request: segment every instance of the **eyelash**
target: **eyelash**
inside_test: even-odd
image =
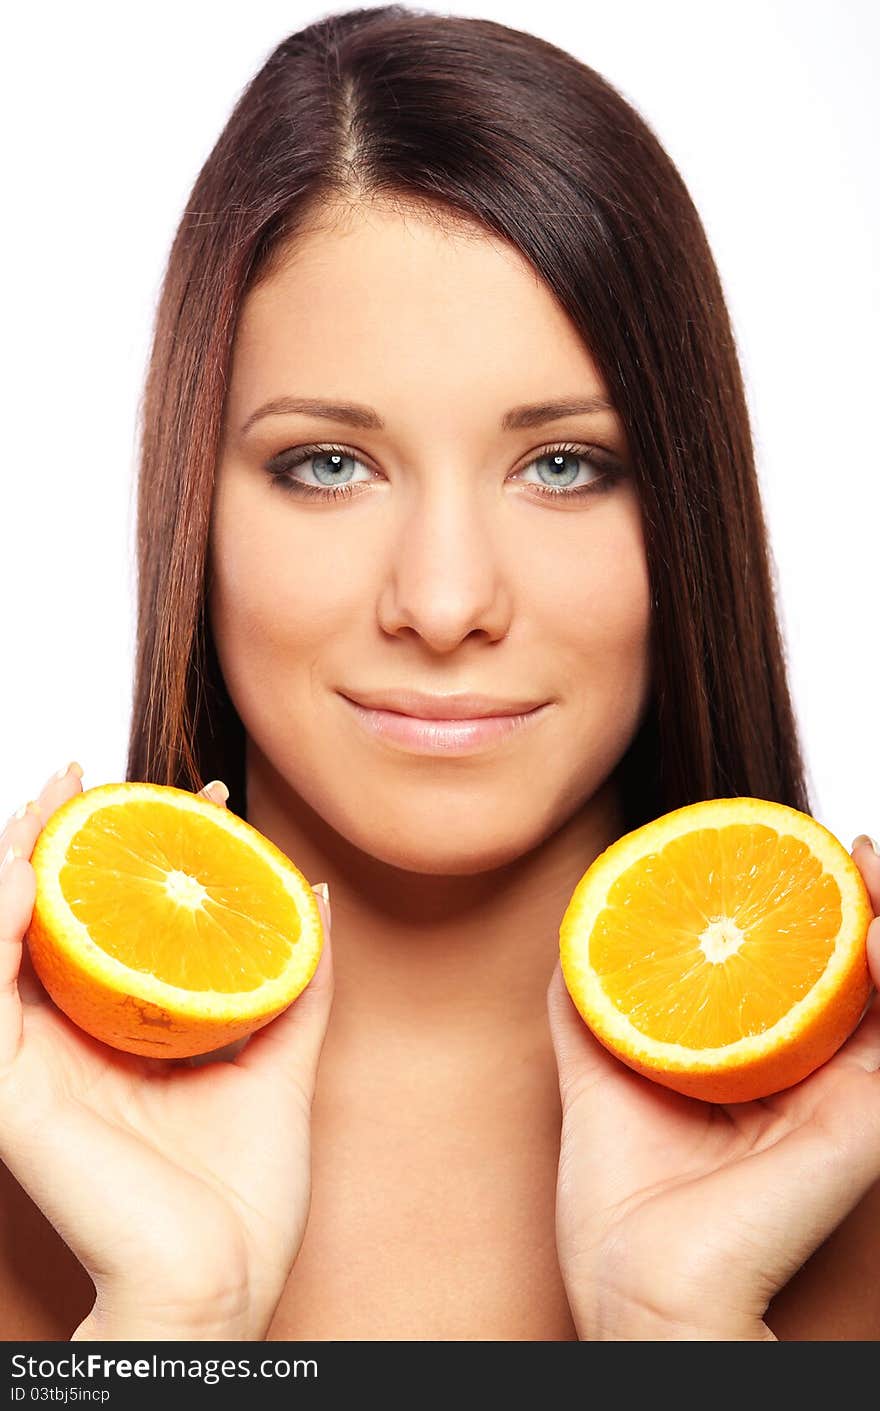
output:
[[[359,455],[343,445],[314,444],[301,447],[294,451],[284,451],[270,460],[265,467],[272,479],[285,491],[294,495],[322,500],[336,500],[350,497],[356,489],[354,484],[323,487],[312,486],[291,477],[289,472],[314,456],[321,454],[337,454],[346,456],[363,464]],[[541,486],[529,481],[529,488],[545,498],[557,500],[575,500],[585,495],[606,493],[622,478],[623,468],[591,451],[587,452],[579,444],[559,443],[542,448],[522,469],[528,469],[536,460],[562,453],[574,455],[602,472],[599,479],[573,489]]]

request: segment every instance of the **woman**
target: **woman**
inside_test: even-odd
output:
[[[880,1017],[875,1006],[832,1062],[771,1101],[718,1108],[676,1096],[627,1070],[596,1044],[570,1004],[555,964],[559,921],[578,878],[612,839],[658,814],[701,798],[749,793],[810,811],[780,641],[742,381],[717,271],[681,177],[639,116],[595,72],[545,42],[488,21],[430,16],[394,6],[332,16],[286,39],[248,86],[198,179],[174,243],[159,309],[145,402],[139,510],[139,635],[128,777],[193,788],[214,776],[229,785],[229,805],[331,889],[335,995],[329,949],[301,999],[239,1050],[198,1066],[129,1058],[86,1039],[47,1003],[18,955],[35,896],[29,855],[44,820],[82,785],[75,769],[49,782],[31,811],[7,824],[0,912],[5,953],[0,1110],[10,1240],[4,1272],[5,1337],[426,1339],[873,1338],[880,1323],[873,1269],[880,1251]],[[865,840],[853,854],[880,911],[880,859]],[[491,712],[491,724],[425,724]],[[872,974],[880,979],[878,923],[870,935]]]

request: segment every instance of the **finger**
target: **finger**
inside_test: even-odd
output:
[[[270,1023],[252,1035],[244,1051],[234,1060],[237,1066],[252,1071],[284,1078],[310,1106],[313,1097],[319,1060],[328,1024],[334,990],[329,911],[322,896],[318,893],[318,904],[324,930],[324,940],[318,964],[310,982],[296,1000]]]
[[[22,1035],[22,1004],[19,981],[24,936],[32,915],[36,889],[35,872],[14,847],[12,856],[5,861],[0,876],[0,1073],[14,1061],[19,1051]]]
[[[605,1048],[581,1017],[568,992],[561,969],[558,963],[547,991],[551,1035],[557,1062],[563,1122],[560,1180],[575,1172],[578,1182],[596,1179],[606,1201],[612,1203],[624,1197],[632,1185],[632,1173],[655,1160],[655,1134],[672,1128],[672,1123],[692,1117],[703,1105],[639,1074]]]
[[[4,857],[11,846],[17,846],[24,857],[30,857],[39,832],[49,818],[61,804],[80,790],[83,770],[78,762],[74,761],[51,776],[35,799],[30,800],[10,817],[0,835],[0,858]]]
[[[594,1035],[580,1015],[568,992],[560,965],[557,961],[547,992],[548,1013],[552,1040],[558,1068],[560,1091],[564,1109],[591,1089],[595,1089],[601,1101],[609,1094],[609,1085],[632,1086],[632,1081],[639,1078],[604,1047]]]
[[[874,917],[880,916],[880,856],[874,849],[871,838],[863,833],[854,840],[852,848],[852,855],[858,866],[870,896]]]
[[[226,785],[220,780],[213,780],[208,783],[198,792],[197,797],[203,797],[217,804],[222,807],[226,807],[226,802],[229,796],[229,791]]]
[[[829,1063],[838,1067],[845,1064],[873,1073],[880,1069],[880,995],[875,990],[856,1029],[841,1047]],[[869,931],[869,938],[873,934],[869,948],[869,956],[874,951],[874,971],[880,979],[880,919],[876,919]]]
[[[68,765],[51,776],[40,792],[36,801],[40,813],[43,826],[61,805],[82,791],[83,767],[76,761],[71,761]]]
[[[25,944],[25,935],[31,920],[36,896],[36,877],[30,861],[36,841],[45,822],[61,805],[81,790],[82,768],[75,760],[48,779],[36,800],[31,800],[9,820],[0,839],[0,1010],[0,1068],[13,1062],[20,1048],[23,1029],[22,1003],[40,1002],[46,998],[45,991],[35,972]]]
[[[874,988],[880,991],[880,914],[871,923],[868,929],[866,944],[869,968]]]
[[[23,945],[18,980],[18,987],[21,1000],[24,1005],[32,1005],[45,1004],[49,1002],[49,996],[43,984],[34,967],[26,934]]]
[[[21,806],[7,821],[0,835],[0,859],[5,858],[14,846],[17,850],[19,856],[29,857],[42,825],[42,814],[37,800],[29,800],[26,804]]]

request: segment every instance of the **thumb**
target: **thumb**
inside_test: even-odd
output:
[[[568,991],[560,964],[557,960],[547,992],[548,1013],[552,1040],[558,1068],[560,1093],[564,1112],[591,1091],[598,1102],[612,1101],[624,1091],[645,1081],[626,1066],[601,1043],[583,1020]]]
[[[558,1195],[571,1219],[580,1211],[586,1220],[622,1201],[633,1191],[634,1174],[644,1171],[646,1157],[655,1142],[650,1118],[663,1122],[668,1111],[671,1120],[680,1104],[693,1105],[691,1100],[660,1087],[628,1067],[601,1043],[581,1016],[569,994],[560,964],[556,965],[547,993],[548,1012],[559,1077],[562,1119]]]
[[[321,915],[324,937],[321,953],[315,972],[305,989],[284,1011],[251,1036],[245,1048],[235,1060],[236,1066],[275,1078],[286,1079],[310,1105],[312,1101],[321,1051],[329,1020],[334,988],[331,942],[330,908],[322,893],[313,888]]]
[[[196,797],[202,797],[224,808],[226,807],[226,802],[229,796],[229,790],[223,781],[219,780],[212,780],[201,789],[196,795]]]

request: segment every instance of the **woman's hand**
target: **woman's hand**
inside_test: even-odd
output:
[[[595,1039],[571,1002],[558,964],[547,995],[559,1074],[563,1121],[557,1195],[557,1243],[560,1266],[578,1333],[582,1340],[776,1340],[763,1319],[770,1301],[880,1177],[880,999],[875,995],[857,1030],[830,1061],[791,1089],[753,1102],[718,1106],[682,1096],[630,1070]],[[880,859],[865,840],[853,852],[869,892],[875,916],[868,933],[869,962],[875,988],[880,990]]]
[[[310,1195],[310,1112],[318,1061],[329,1015],[333,989],[328,909],[319,894],[326,941],[315,975],[294,1005],[234,1049],[231,1061],[172,1061],[128,1055],[103,1044],[77,1028],[47,997],[22,946],[35,903],[36,877],[29,859],[43,823],[82,787],[78,776],[52,778],[22,818],[12,817],[0,836],[0,858],[7,858],[0,875],[0,1156],[90,1274],[97,1293],[94,1309],[73,1337],[128,1339],[263,1339],[304,1235]]]

